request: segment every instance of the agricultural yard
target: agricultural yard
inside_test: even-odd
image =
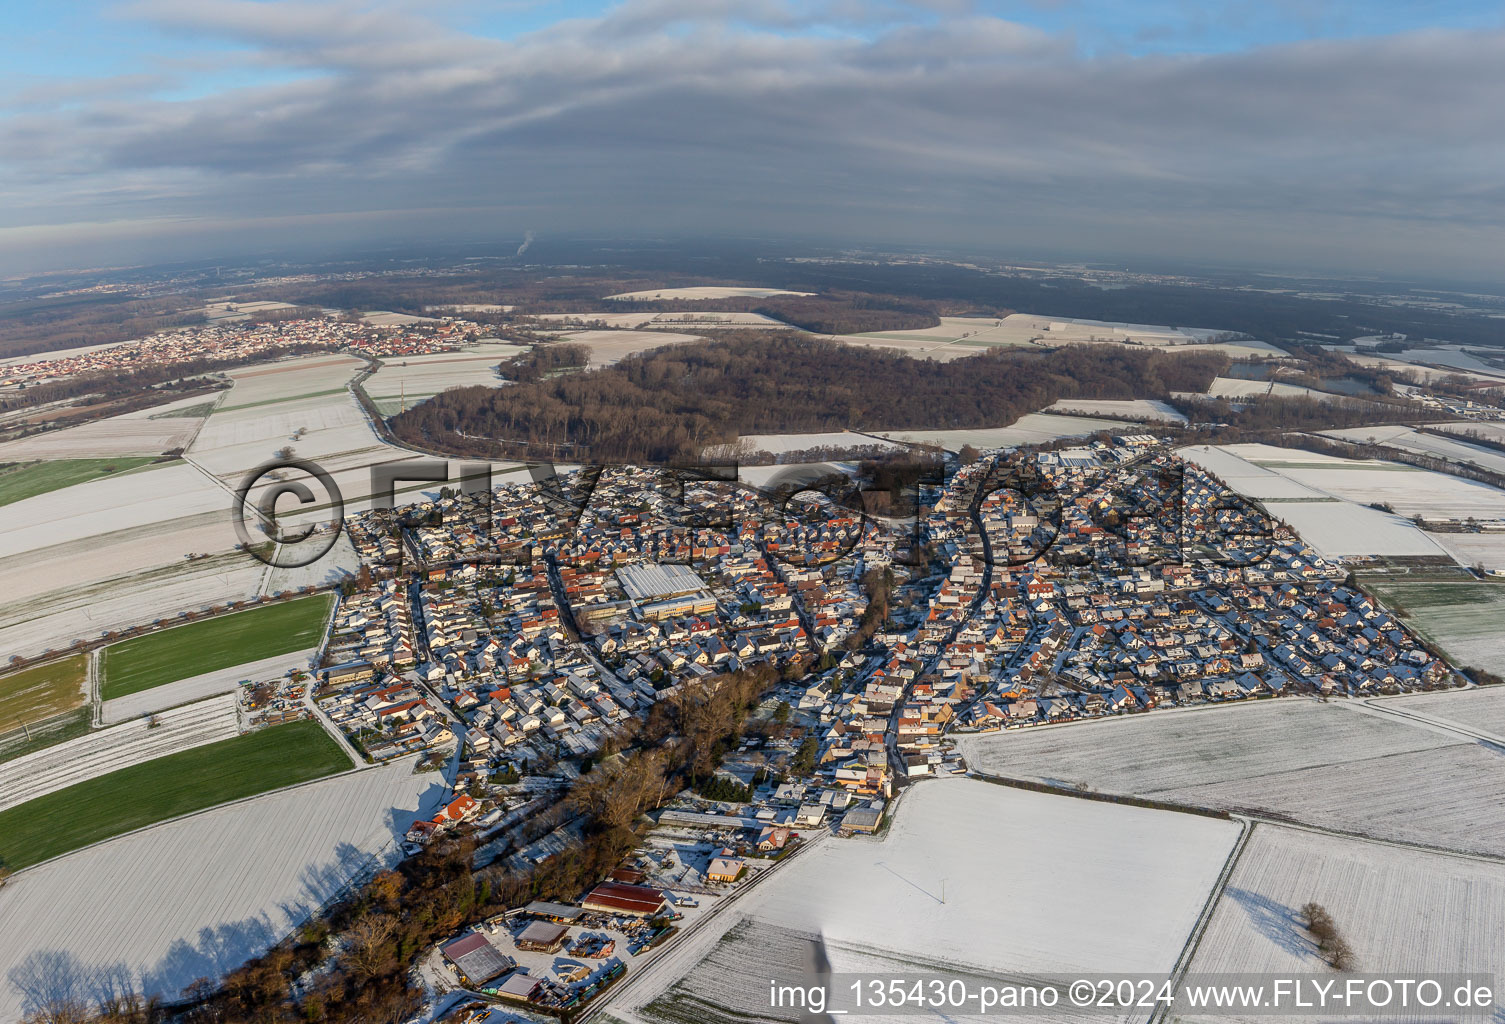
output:
[[[883,436],[902,441],[938,444],[953,451],[969,444],[981,449],[1011,447],[1040,443],[1069,437],[1086,436],[1102,431],[1118,434],[1139,431],[1136,425],[1114,420],[1046,413],[1031,413],[1021,417],[1011,425],[999,427],[946,430],[910,430],[882,432]]]
[[[604,296],[609,300],[661,301],[683,300],[695,300],[740,297],[764,298],[779,295],[809,296],[815,293],[766,288],[733,286],[696,286],[692,287],[667,288],[645,291],[638,291]]]
[[[240,730],[236,695],[229,694],[160,713],[154,725],[143,717],[105,729],[0,764],[0,811],[85,781],[168,754],[237,736]]]
[[[1068,725],[958,736],[958,744],[972,769],[990,774],[1268,816],[1365,836],[1505,857],[1505,779],[1500,752],[1441,724],[1407,721],[1358,702],[1284,698],[1217,707],[1171,710]]]
[[[0,862],[16,870],[136,829],[220,804],[350,769],[349,757],[316,720],[300,720],[178,751],[95,777],[0,811]]]
[[[0,1020],[18,1020],[29,1008],[22,982],[49,951],[68,950],[70,966],[89,978],[102,969],[120,967],[149,994],[175,995],[198,977],[216,978],[277,941],[356,876],[396,861],[399,839],[416,817],[433,815],[444,793],[437,775],[413,775],[411,758],[381,767],[354,772],[192,815],[60,858],[18,874],[0,889],[0,960],[11,968],[0,974]]]
[[[108,700],[202,674],[316,646],[325,629],[333,598],[325,593],[214,617],[129,639],[107,647],[102,653],[102,698]]]
[[[1300,907],[1314,901],[1330,912],[1340,934],[1354,951],[1356,973],[1400,978],[1432,976],[1440,971],[1494,974],[1505,959],[1505,864],[1413,850],[1259,823],[1245,847],[1213,913],[1190,968],[1190,974],[1325,974],[1330,972],[1302,925]],[[1270,1016],[1202,1015],[1190,1011],[1175,1018],[1188,1021],[1272,1020]],[[1282,1020],[1332,1019],[1284,1014]]]
[[[707,340],[701,335],[653,330],[641,331],[601,329],[570,331],[559,334],[557,340],[584,345],[590,350],[589,367],[609,366],[632,354],[675,344],[683,344]]]
[[[87,655],[78,654],[47,664],[39,665],[0,677],[0,733],[6,733],[56,716],[82,706],[87,698],[85,690],[87,663]]]
[[[656,977],[629,991],[631,1005],[609,1007],[617,1019],[651,1024],[754,1019],[766,1002],[768,966],[790,960],[790,936],[806,940],[793,948],[812,949],[817,935],[833,972],[964,973],[1018,978],[1089,969],[1101,972],[1168,972],[1175,962],[1240,832],[1237,824],[1216,819],[1021,791],[965,778],[923,782],[906,792],[882,838],[826,839],[799,855],[741,900],[718,936],[698,931],[681,960],[690,982]],[[999,870],[1082,863],[1087,851],[1111,851],[1112,871],[1126,878],[1155,877],[1155,885],[1010,885],[1002,897]],[[693,991],[698,1005],[685,1017],[684,993]]]
[[[1505,675],[1505,633],[1500,626],[1505,620],[1505,582],[1487,582],[1464,579],[1450,580],[1365,575],[1360,578],[1365,587],[1404,618],[1406,625],[1439,647],[1456,665],[1482,668]]]

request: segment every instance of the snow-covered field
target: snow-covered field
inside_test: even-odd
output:
[[[461,352],[450,352],[388,360],[363,384],[367,393],[385,414],[395,414],[403,402],[408,407],[450,388],[476,385],[496,387],[505,383],[496,370],[498,364],[527,351],[527,346],[499,344],[476,345]]]
[[[1433,533],[1427,535],[1461,565],[1470,567],[1480,563],[1486,570],[1505,570],[1505,533],[1484,534]]]
[[[1102,431],[1120,434],[1133,427],[1121,421],[1044,413],[1030,413],[1007,426],[990,428],[975,428],[948,430],[899,430],[884,432],[887,436],[897,440],[936,443],[949,450],[956,450],[967,444],[980,448],[1010,447],[1039,443],[1066,437],[1085,436]]]
[[[10,969],[0,976],[0,1020],[17,1021],[28,1008],[24,989],[18,985],[49,953],[60,954],[85,977],[107,968],[121,967],[148,992],[175,995],[199,976],[214,978],[268,947],[334,894],[356,873],[393,857],[396,841],[419,813],[432,815],[444,793],[438,774],[413,775],[411,758],[400,762],[351,773],[230,804],[129,834],[18,873],[0,891],[0,962]]]
[[[1505,857],[1505,785],[1499,754],[1466,736],[1388,715],[1355,702],[1285,698],[1220,707],[1161,711],[1099,721],[961,737],[958,742],[971,766],[986,773],[1141,796],[1200,806],[1278,815],[1308,824],[1389,839]]]
[[[75,784],[167,754],[234,737],[239,733],[239,718],[234,694],[212,698],[160,713],[157,727],[150,727],[144,718],[131,721],[0,763],[0,811]]]
[[[780,938],[790,932],[820,937],[833,972],[934,973],[1021,977],[1071,971],[1167,972],[1173,966],[1239,834],[1239,825],[1214,819],[1021,791],[964,778],[924,782],[904,794],[886,837],[823,841],[785,865],[725,916],[728,930],[740,915],[757,924],[750,936],[771,935],[776,944],[764,950],[742,933],[727,934],[717,951],[767,987],[768,966],[789,958]],[[695,976],[703,996],[735,998],[747,991],[746,978],[720,969]],[[629,991],[634,1008],[645,1006],[669,988],[672,977]],[[614,1005],[609,1012],[623,1020],[654,1020],[656,1016]],[[1139,882],[1088,885],[1073,869],[1099,880],[1105,875]],[[763,1005],[727,1007],[755,1018]],[[685,955],[682,970],[688,973],[696,957]]]
[[[1336,558],[1357,555],[1441,555],[1447,553],[1405,516],[1495,518],[1505,514],[1505,491],[1450,475],[1379,460],[1344,459],[1300,450],[1253,444],[1198,446],[1179,450],[1184,458],[1210,471],[1240,493],[1269,502],[1270,513],[1288,522],[1324,556]],[[1395,510],[1393,515],[1368,507],[1372,503],[1388,504]]]
[[[1282,397],[1305,397],[1323,400],[1331,400],[1338,396],[1303,386],[1277,381],[1264,381],[1235,378],[1215,377],[1206,394],[1216,397],[1237,398],[1272,395]]]
[[[832,431],[832,432],[797,434],[741,435],[739,448],[754,451],[765,451],[775,454],[806,450],[819,447],[857,447],[874,446],[898,450],[901,446],[875,437],[850,431]]]
[[[545,323],[589,328],[600,327],[620,329],[663,329],[667,328],[700,330],[714,328],[756,329],[795,329],[781,321],[757,313],[739,312],[684,311],[680,312],[643,312],[623,313],[615,312],[553,313],[535,314],[532,318]]]
[[[1500,627],[1505,618],[1505,584],[1461,579],[1446,581],[1387,577],[1365,581],[1375,594],[1391,606],[1404,608],[1406,625],[1437,646],[1456,664],[1481,668],[1505,675],[1505,632]]]
[[[1505,864],[1397,848],[1387,845],[1264,824],[1257,825],[1225,888],[1190,967],[1191,976],[1223,973],[1284,975],[1331,973],[1302,926],[1300,907],[1312,900],[1325,907],[1354,954],[1358,974],[1416,978],[1443,973],[1475,972],[1493,975],[1505,959]],[[1193,1012],[1177,1019],[1223,1021],[1247,1019],[1234,1015],[1199,1015]],[[1292,1014],[1282,1014],[1281,1020],[1331,1019]],[[1270,1021],[1272,1016],[1249,1016],[1249,1021]]]
[[[1429,694],[1416,694],[1385,698],[1379,702],[1382,706],[1392,706],[1407,711],[1413,711],[1505,737],[1505,687],[1491,686]]]
[[[603,298],[615,300],[670,301],[677,299],[694,300],[739,297],[763,298],[778,295],[790,295],[807,296],[815,293],[765,288],[731,286],[698,286],[694,287],[668,288],[608,295]]]
[[[198,406],[213,401],[215,396],[196,396],[181,401],[115,416],[0,444],[0,462],[39,459],[51,460],[125,456],[155,456],[172,449],[186,447],[205,418],[201,415],[192,416],[170,415],[176,410]]]
[[[1425,433],[1408,426],[1397,425],[1350,428],[1322,432],[1327,436],[1361,442],[1373,442],[1407,451],[1457,462],[1471,463],[1492,472],[1505,474],[1505,453],[1458,440]],[[1499,513],[1505,517],[1505,506]]]
[[[611,330],[582,330],[563,333],[558,337],[567,342],[586,345],[590,351],[589,366],[594,367],[611,365],[632,354],[674,344],[681,344],[706,340],[698,335],[655,330],[645,331]]]
[[[1182,424],[1187,422],[1185,416],[1168,403],[1155,400],[1112,400],[1062,399],[1047,408],[1046,412],[1059,413],[1080,413],[1089,415],[1139,420],[1147,422],[1164,422]]]

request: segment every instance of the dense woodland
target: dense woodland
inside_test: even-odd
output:
[[[410,443],[464,455],[538,460],[556,458],[603,463],[659,463],[697,458],[707,446],[732,443],[739,434],[816,432],[849,428],[872,429],[968,428],[1003,425],[1065,397],[1100,398],[1161,397],[1173,390],[1204,390],[1228,360],[1217,354],[1169,355],[1109,346],[1039,354],[993,350],[950,362],[924,360],[787,333],[739,332],[699,345],[672,346],[632,356],[609,368],[532,380],[501,389],[481,387],[451,389],[391,420],[395,435]]]

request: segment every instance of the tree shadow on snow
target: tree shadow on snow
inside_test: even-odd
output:
[[[1247,890],[1231,887],[1225,890],[1226,895],[1244,909],[1259,933],[1288,953],[1304,958],[1317,956],[1316,947],[1306,934],[1300,916],[1296,910],[1260,894]]]

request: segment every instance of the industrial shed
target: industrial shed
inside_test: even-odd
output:
[[[665,909],[667,905],[667,897],[663,891],[649,887],[615,882],[609,882],[596,886],[581,902],[585,909],[612,914],[625,914],[642,917],[651,917]]]
[[[499,952],[482,934],[471,934],[445,945],[441,950],[443,954],[461,973],[471,986],[480,986],[512,969],[515,965],[515,961]]]
[[[517,948],[524,951],[553,953],[558,951],[563,945],[568,932],[567,926],[543,921],[534,921],[529,923],[517,937],[516,942]]]

